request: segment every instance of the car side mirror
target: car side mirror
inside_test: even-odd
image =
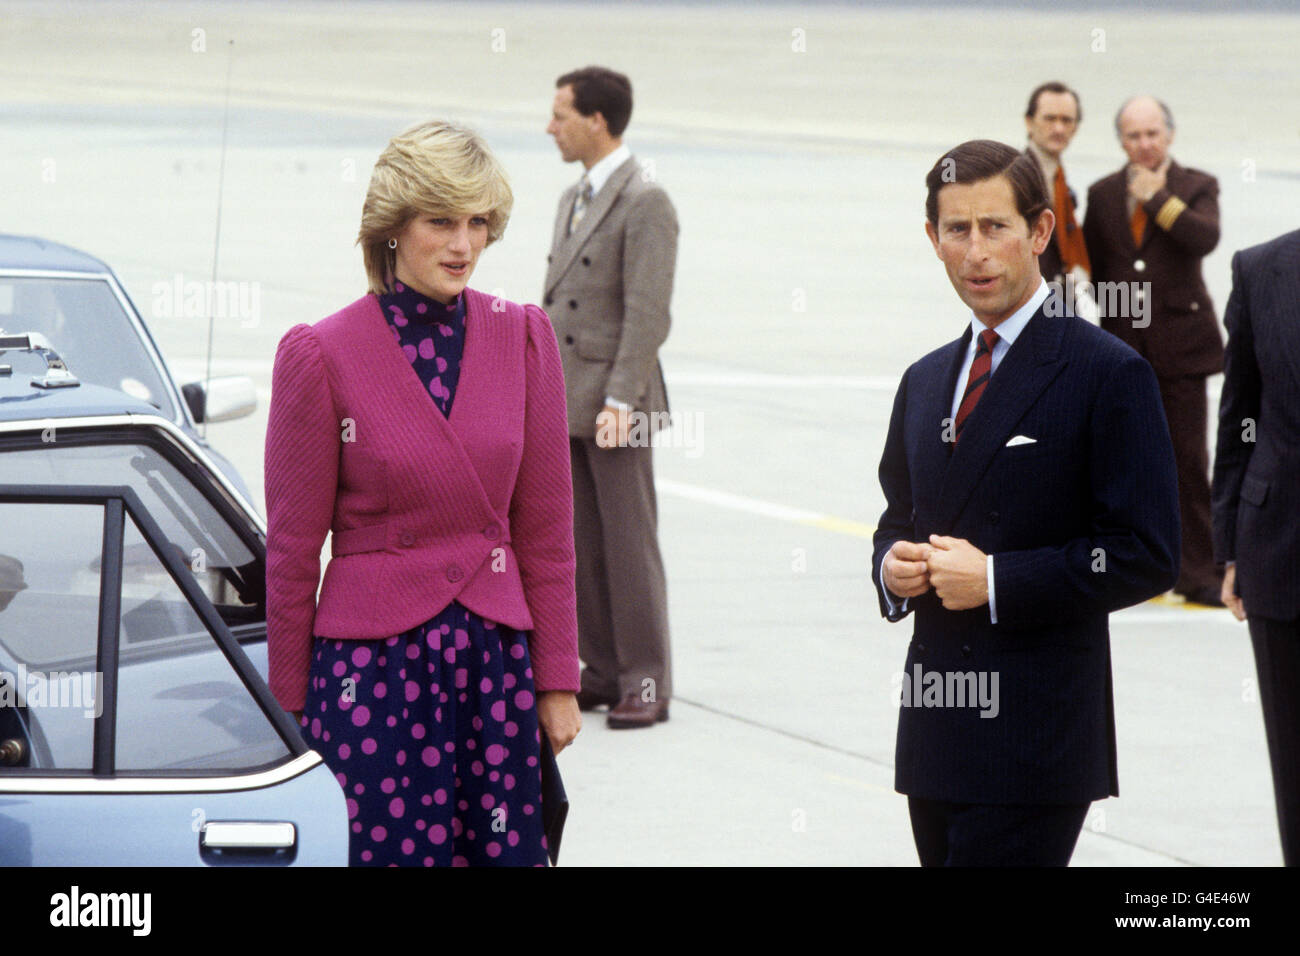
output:
[[[189,383],[182,386],[182,392],[193,417],[196,423],[214,423],[232,420],[248,416],[256,410],[257,404],[256,390],[251,379],[245,376],[215,377],[209,380]]]

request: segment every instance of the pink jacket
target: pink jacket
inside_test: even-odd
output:
[[[466,337],[458,388],[449,418],[434,405],[397,344],[372,294],[313,325],[297,324],[283,336],[276,355],[265,454],[267,521],[267,617],[270,688],[287,711],[304,707],[312,638],[369,639],[393,636],[425,622],[455,600],[485,618],[529,633],[529,648],[537,691],[579,689],[571,477],[562,368],[555,334],[545,313],[467,289]],[[332,530],[332,554],[317,598],[322,545]]]

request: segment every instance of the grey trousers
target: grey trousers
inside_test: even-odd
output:
[[[652,467],[653,447],[598,448],[593,438],[570,437],[574,506],[574,523],[577,566],[577,609],[580,656],[586,666],[582,678],[583,690],[609,697],[634,693],[645,700],[668,700],[671,695],[671,673],[665,573],[657,539],[657,507]]]

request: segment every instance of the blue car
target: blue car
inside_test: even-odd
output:
[[[91,350],[81,352],[101,382],[90,380],[59,348],[57,327],[45,331],[15,328],[12,308],[0,337],[0,865],[347,865],[348,816],[341,786],[266,688],[265,527],[243,490],[192,432],[192,423],[148,348],[133,377],[150,395],[107,386]]]
[[[257,407],[253,381],[240,375],[177,385],[146,325],[115,273],[106,263],[84,252],[40,238],[0,234],[0,331],[34,333],[45,337],[77,372],[79,380],[113,389],[145,402],[200,443],[243,492],[248,487],[227,460],[206,444],[196,425],[231,420],[250,415]]]

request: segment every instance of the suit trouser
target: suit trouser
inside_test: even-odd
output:
[[[909,797],[908,802],[914,836],[921,866],[1067,866],[1079,836],[1090,804],[1044,805],[997,805],[956,803]]]
[[[645,699],[670,699],[671,675],[665,575],[657,537],[657,508],[652,467],[653,447],[599,448],[593,439],[570,437],[574,501],[579,653],[586,666],[582,678],[583,689],[604,696],[623,696],[632,692]]]
[[[1206,380],[1205,375],[1176,378],[1158,378],[1159,388],[1171,436],[1176,461],[1181,528],[1181,557],[1179,574],[1174,590],[1182,595],[1209,588],[1217,594],[1223,577],[1215,568],[1211,529]]]
[[[1283,622],[1247,615],[1254,653],[1261,703],[1271,764],[1276,806],[1284,863],[1288,866],[1300,866],[1300,619]]]

